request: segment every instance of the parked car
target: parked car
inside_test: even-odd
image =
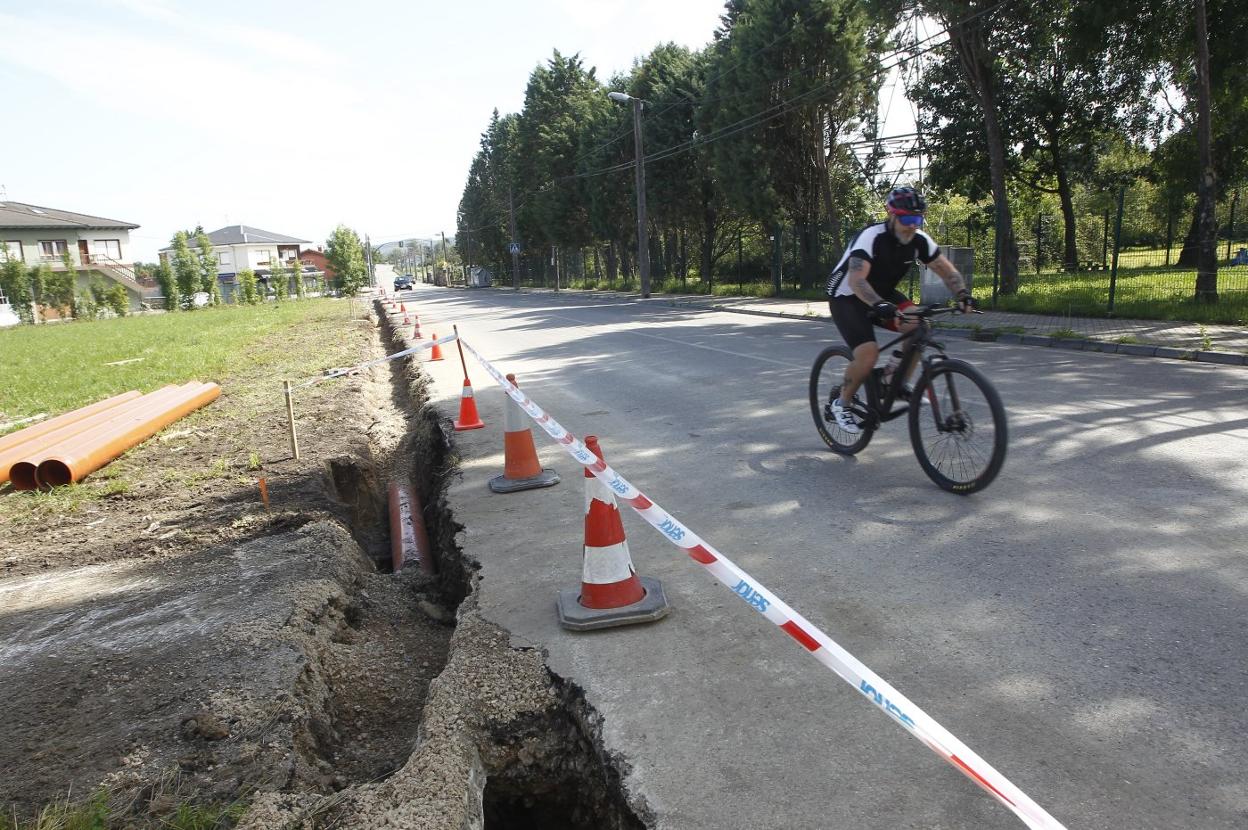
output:
[[[402,275],[397,275],[394,280],[394,290],[400,290],[410,289],[414,286],[414,281],[411,274],[404,274]]]

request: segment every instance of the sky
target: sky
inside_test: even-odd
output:
[[[244,224],[320,243],[342,222],[380,242],[452,232],[467,172],[492,111],[520,112],[528,75],[555,51],[579,54],[603,81],[668,40],[697,49],[711,40],[723,7],[722,0],[464,0],[457,2],[216,0],[0,0],[0,198],[134,222],[132,258],[151,262],[177,229]]]

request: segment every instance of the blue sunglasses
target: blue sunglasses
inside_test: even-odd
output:
[[[924,222],[924,217],[920,214],[896,214],[896,218],[900,224],[908,226],[922,226]]]

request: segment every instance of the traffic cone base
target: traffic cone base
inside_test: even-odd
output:
[[[638,623],[653,622],[666,616],[670,610],[661,582],[657,579],[649,577],[635,577],[643,588],[642,600],[629,605],[613,608],[588,608],[582,604],[583,593],[573,590],[562,590],[558,592],[557,611],[559,624],[566,629],[580,631],[622,626]]]
[[[497,493],[507,493],[552,486],[560,482],[560,477],[554,470],[542,468],[538,458],[527,416],[510,396],[504,396],[504,450],[505,456],[504,473],[489,480],[488,485],[491,491]],[[509,374],[506,378],[515,384],[515,376]]]
[[[484,428],[485,424],[481,420],[476,406],[472,388],[468,378],[465,378],[461,397],[461,404],[459,418],[453,424],[454,431],[463,431]]]

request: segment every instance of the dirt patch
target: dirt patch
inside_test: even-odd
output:
[[[1,494],[0,580],[0,739],[0,806],[7,815],[31,816],[42,804],[106,787],[114,809],[138,824],[159,826],[172,776],[180,800],[229,803],[263,789],[326,793],[397,770],[410,753],[428,685],[444,663],[451,630],[438,603],[440,589],[417,576],[377,574],[373,558],[386,544],[383,477],[408,416],[392,398],[388,368],[310,388],[297,399],[303,459],[288,457],[279,384],[272,379],[303,367],[270,361],[224,379],[222,400],[111,465],[78,495]],[[334,329],[285,332],[273,351],[286,355],[336,342],[333,364],[342,365],[380,354],[383,345],[374,323],[343,318]],[[265,512],[255,484],[265,476],[274,510]],[[107,497],[91,489],[111,486],[119,492]]]

